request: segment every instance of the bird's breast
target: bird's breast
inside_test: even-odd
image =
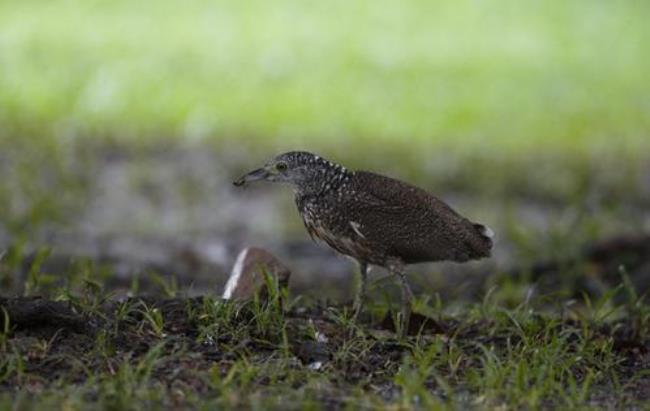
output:
[[[312,239],[322,241],[335,250],[342,254],[350,256],[362,261],[368,261],[375,259],[370,257],[373,253],[365,238],[359,229],[359,225],[353,222],[350,223],[331,221],[320,216],[316,210],[306,209],[302,214],[303,220],[306,228]]]

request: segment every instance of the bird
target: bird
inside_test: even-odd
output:
[[[353,305],[353,317],[355,321],[362,310],[366,297],[368,268],[372,265],[385,268],[399,280],[401,291],[401,307],[398,324],[400,335],[405,333],[409,323],[413,294],[407,281],[405,267],[411,264],[442,261],[464,262],[490,257],[493,246],[493,231],[485,225],[473,222],[461,215],[444,202],[427,191],[403,181],[369,171],[352,170],[315,154],[304,151],[291,151],[278,155],[261,167],[247,173],[233,182],[234,186],[243,186],[256,180],[287,184],[293,187],[296,205],[307,231],[313,240],[320,240],[339,253],[351,257],[358,262],[360,279]]]

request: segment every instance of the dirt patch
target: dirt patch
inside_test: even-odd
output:
[[[468,382],[473,374],[472,367],[486,367],[483,350],[494,350],[494,355],[508,355],[506,347],[520,347],[528,338],[540,339],[539,344],[549,344],[544,334],[561,336],[567,352],[583,350],[583,346],[606,347],[608,351],[598,352],[570,367],[576,382],[598,375],[589,400],[602,405],[648,400],[647,377],[637,372],[650,366],[650,341],[645,330],[639,330],[631,318],[603,324],[588,323],[567,319],[561,321],[538,314],[526,319],[521,332],[503,325],[498,318],[490,319],[415,316],[410,337],[402,342],[396,338],[389,313],[383,321],[365,323],[359,328],[346,322],[340,313],[348,307],[319,304],[308,307],[293,307],[289,312],[279,312],[273,307],[261,307],[253,303],[237,304],[199,297],[185,299],[135,298],[122,301],[109,301],[94,307],[84,307],[69,301],[50,301],[39,298],[0,298],[0,305],[7,314],[0,322],[0,329],[6,330],[0,345],[4,357],[0,390],[9,393],[21,388],[37,393],[62,384],[83,384],[103,378],[117,378],[125,369],[146,374],[147,386],[158,385],[170,390],[177,388],[186,394],[222,399],[221,382],[226,381],[236,389],[244,389],[272,397],[277,385],[299,391],[311,386],[310,379],[325,379],[330,382],[312,395],[336,408],[347,406],[346,395],[357,389],[391,403],[408,389],[408,383],[400,382],[401,374],[415,361],[434,347],[441,352],[433,356],[443,357],[451,351],[460,350],[455,362],[433,360],[432,374],[421,376],[423,387],[437,398],[445,399],[443,379],[454,383],[456,393],[466,390],[474,401],[477,389]],[[614,389],[613,377],[625,389],[614,397],[600,394]],[[23,365],[20,370],[12,369],[8,360],[12,355],[20,357]],[[249,380],[238,380],[247,368],[256,367]],[[605,369],[605,364],[613,364],[612,369]],[[588,324],[588,332],[579,331]]]

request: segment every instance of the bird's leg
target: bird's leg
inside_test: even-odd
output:
[[[368,264],[364,262],[360,262],[359,267],[360,275],[359,280],[360,280],[354,302],[353,307],[353,321],[356,322],[364,304],[367,284],[367,280]]]
[[[401,290],[401,309],[399,321],[400,325],[399,335],[401,339],[407,335],[409,327],[413,296],[413,294],[407,281],[403,264],[396,264],[391,267],[391,271],[397,276],[400,282]]]
[[[403,271],[396,274],[399,276],[402,294],[401,321],[400,337],[404,337],[407,335],[410,323],[410,318],[412,306],[413,294],[408,283],[404,272]]]

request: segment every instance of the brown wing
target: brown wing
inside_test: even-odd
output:
[[[368,172],[356,172],[354,180],[357,193],[356,205],[359,210],[356,216],[359,229],[367,241],[377,248],[385,250],[388,256],[401,258],[405,263],[446,260],[457,261],[465,261],[489,256],[492,242],[485,234],[483,225],[473,223],[460,215],[439,199],[418,187],[384,176]]]

